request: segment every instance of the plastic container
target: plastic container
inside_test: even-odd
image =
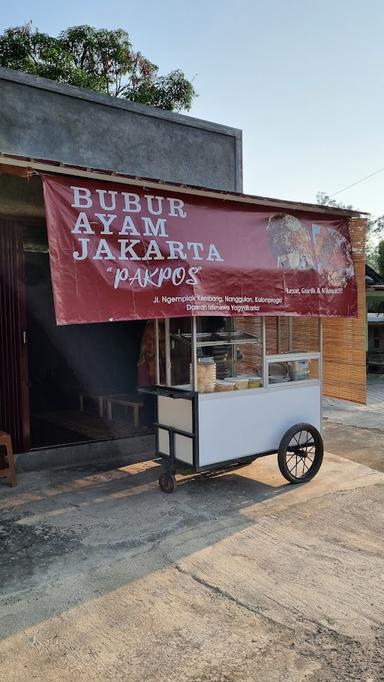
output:
[[[200,393],[205,393],[214,392],[216,381],[216,363],[212,357],[204,357],[198,358],[197,367],[197,391]],[[190,363],[190,382],[192,385],[192,367]]]
[[[262,387],[263,383],[262,378],[258,376],[250,376],[248,379],[248,388],[258,388]]]
[[[241,376],[232,377],[228,377],[224,379],[225,382],[230,383],[234,383],[235,385],[235,390],[241,390],[248,389],[249,381],[249,380],[248,376],[244,376],[239,375]]]
[[[300,360],[298,361],[293,361],[289,362],[289,374],[292,381],[304,380],[309,378],[309,364],[308,360]]]
[[[215,386],[215,391],[218,392],[227,392],[235,390],[235,382],[226,380],[217,380]]]
[[[271,384],[289,382],[290,380],[290,375],[288,369],[288,363],[284,362],[280,363],[271,363],[269,366],[269,383]]]

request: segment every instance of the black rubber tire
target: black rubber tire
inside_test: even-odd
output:
[[[278,452],[278,464],[281,474],[290,482],[295,484],[307,482],[313,478],[318,472],[321,466],[323,460],[324,448],[322,437],[318,430],[310,424],[305,423],[301,423],[293,426],[285,433],[281,440]],[[300,434],[306,431],[313,440],[304,442],[300,439]],[[300,445],[305,446],[311,450],[310,454],[313,459],[308,467],[306,462],[310,459],[308,450],[304,450]],[[295,456],[296,458],[296,475],[292,473],[295,469],[294,464],[290,469],[289,464]],[[298,456],[302,464],[302,474],[297,477],[298,469]],[[303,468],[307,465],[307,469]]]
[[[174,475],[170,472],[163,472],[159,478],[159,485],[162,491],[168,494],[170,494],[174,492],[176,485],[176,479]]]

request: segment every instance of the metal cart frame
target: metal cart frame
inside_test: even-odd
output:
[[[171,386],[171,374],[170,319],[165,320],[165,385],[160,385],[159,320],[155,320],[156,370],[156,385],[141,390],[156,396],[156,454],[164,459],[165,466],[159,480],[160,486],[164,492],[173,492],[176,484],[175,473],[180,470],[196,473],[246,465],[258,458],[277,453],[279,466],[283,476],[293,484],[310,480],[319,471],[323,456],[323,444],[321,435],[322,355],[322,332],[321,319],[318,318],[319,352],[292,352],[267,355],[266,348],[266,326],[264,317],[261,318],[262,342],[263,388],[239,391],[218,396],[226,400],[236,397],[257,398],[259,406],[268,395],[269,401],[282,390],[286,396],[285,400],[292,404],[294,394],[289,391],[312,387],[312,400],[316,402],[315,413],[318,408],[318,418],[308,421],[304,418],[295,419],[282,429],[281,437],[274,441],[273,447],[258,450],[256,436],[254,451],[245,453],[239,452],[237,456],[206,462],[202,453],[205,443],[201,443],[200,422],[202,418],[202,404],[212,397],[216,398],[217,394],[200,394],[197,389],[197,352],[199,346],[215,345],[215,341],[207,343],[198,341],[196,318],[191,318],[191,347],[192,387],[188,389]],[[269,364],[279,362],[288,362],[304,360],[318,360],[318,378],[299,382],[294,381],[282,386],[269,386]],[[312,463],[307,468],[303,465],[302,476],[294,475],[289,467],[290,458],[295,458]],[[190,412],[188,428],[182,428],[173,414],[181,407]],[[292,347],[292,318],[287,316],[289,327],[289,347]],[[277,316],[277,349],[280,349],[280,318]],[[180,456],[180,446],[183,442],[183,451],[187,450],[189,454]],[[162,418],[165,405],[168,418]],[[296,435],[300,432],[306,434],[303,438]],[[244,339],[237,344],[250,342]],[[309,412],[302,408],[306,417]]]

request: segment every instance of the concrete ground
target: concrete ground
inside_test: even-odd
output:
[[[323,415],[326,420],[341,424],[345,426],[356,427],[368,429],[384,430],[384,375],[372,375],[368,377],[367,388],[367,405],[360,405],[346,401],[330,398],[325,398],[323,402]]]
[[[0,678],[1,682],[117,680],[166,682],[275,681],[375,681],[384,680],[384,551],[383,546],[384,474],[352,460],[328,454],[318,476],[308,484],[292,487],[279,475],[275,457],[265,458],[235,472],[192,479],[180,478],[176,494],[167,496],[158,489],[159,464],[148,457],[123,468],[50,470],[20,474],[18,488],[10,489],[0,480],[1,597],[0,602]]]
[[[380,375],[368,376],[367,395],[367,405],[359,405],[345,401],[332,399],[324,399],[323,412],[324,419],[323,424],[323,432],[326,448],[331,452],[351,460],[365,464],[380,471],[384,472],[384,376]]]
[[[351,426],[347,426],[331,421],[325,421],[323,431],[326,448],[333,453],[350,460],[364,464],[384,473],[384,430],[360,428]]]

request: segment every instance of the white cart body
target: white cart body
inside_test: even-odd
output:
[[[285,353],[267,356],[265,352],[265,326],[263,322],[263,387],[225,392],[198,393],[192,385],[171,386],[170,372],[167,372],[167,386],[156,385],[157,398],[157,451],[160,456],[169,457],[173,448],[173,458],[178,462],[192,467],[196,471],[223,466],[277,452],[283,436],[291,426],[302,423],[310,424],[321,432],[321,404],[322,392],[321,369],[321,327],[319,319],[319,352],[297,353]],[[314,360],[317,364],[317,377],[299,381],[276,384],[269,383],[269,366],[273,363],[304,361]],[[192,368],[196,369],[196,321],[192,320]],[[168,321],[166,341],[167,368],[169,361],[169,325]],[[196,372],[194,372],[195,388],[196,384]]]

